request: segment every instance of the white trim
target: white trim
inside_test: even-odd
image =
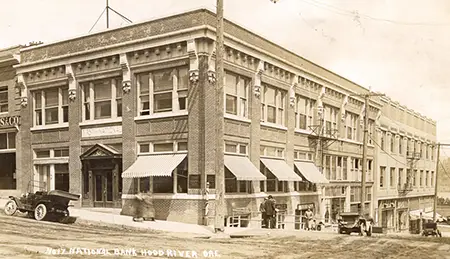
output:
[[[120,118],[112,118],[104,119],[92,120],[80,122],[79,125],[80,127],[85,126],[98,125],[103,124],[107,124],[118,123],[122,122],[122,117],[118,117]]]
[[[188,111],[186,110],[179,110],[181,111],[173,112],[164,112],[153,114],[154,115],[137,116],[133,119],[136,121],[145,120],[157,119],[162,118],[166,118],[182,116],[186,116],[188,115]]]
[[[260,122],[260,125],[272,128],[283,130],[287,131],[287,127],[280,125],[264,121],[265,122]],[[267,108],[267,105],[266,106]]]
[[[251,123],[251,120],[245,117],[243,117],[231,114],[225,113],[224,116],[224,118],[237,121],[241,122],[250,123]]]
[[[52,129],[56,129],[67,128],[69,127],[69,123],[67,121],[66,123],[58,124],[45,125],[35,126],[31,128],[30,127],[30,131],[38,131]]]
[[[16,153],[16,149],[0,149],[0,154],[9,153]]]

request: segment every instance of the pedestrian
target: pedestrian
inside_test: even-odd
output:
[[[139,192],[135,197],[139,200],[139,204],[137,210],[137,216],[133,218],[133,220],[138,222],[147,221],[154,221],[155,219],[155,210],[153,204],[153,198],[150,192]]]
[[[267,200],[265,203],[265,209],[266,215],[268,219],[268,227],[272,229],[276,227],[275,226],[276,218],[275,220],[276,214],[276,210],[275,206],[276,202],[272,196],[273,195],[269,195]]]
[[[308,208],[305,214],[307,226],[306,227],[308,231],[311,230],[313,223],[313,214],[310,208]]]
[[[268,228],[267,216],[265,208],[265,204],[268,199],[267,196],[260,205],[260,208],[259,209],[261,213],[262,217],[262,228]]]

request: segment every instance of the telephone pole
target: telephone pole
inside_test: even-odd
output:
[[[108,30],[109,28],[109,0],[106,0],[106,24]]]
[[[364,94],[356,94],[351,96],[363,96],[365,105],[364,112],[364,122],[363,147],[362,170],[361,184],[360,201],[360,214],[364,216],[365,212],[365,193],[366,183],[367,161],[368,139],[368,135],[369,113],[369,101],[370,97],[375,96],[386,96],[383,94],[379,94],[368,92],[370,93]]]
[[[434,180],[435,186],[434,200],[433,207],[433,221],[436,222],[436,214],[438,195],[437,197],[438,189],[438,180],[439,164],[440,148],[441,144],[439,142],[437,145],[437,152],[436,171],[436,180]]]
[[[223,12],[223,0],[217,0],[217,10],[216,45],[216,96],[216,140],[216,145],[215,149],[216,155],[215,172],[216,176],[215,211],[215,219],[214,224],[215,232],[224,232],[224,227],[225,197],[224,198],[225,188],[224,155],[224,140],[223,138],[224,130],[224,69],[223,65],[224,47],[224,30],[223,25],[224,21]]]

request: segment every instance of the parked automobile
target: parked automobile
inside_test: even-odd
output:
[[[352,233],[358,233],[362,236],[365,232],[367,236],[372,236],[372,230],[373,220],[371,219],[367,219],[363,217],[360,216],[359,213],[351,212],[344,212],[340,214],[340,217],[338,221],[338,233],[341,234],[346,234],[350,235]]]
[[[27,213],[30,218],[34,218],[39,221],[42,220],[55,220],[64,223],[71,223],[75,222],[76,218],[70,217],[68,208],[70,200],[75,201],[79,199],[80,195],[58,190],[53,190],[49,192],[43,191],[37,191],[34,193],[29,193],[25,194],[20,197],[9,196],[9,200],[4,207],[4,211],[6,215],[12,216],[18,211],[23,213]]]
[[[431,236],[429,235],[436,237],[442,237],[442,235],[440,231],[437,227],[437,223],[435,222],[427,222],[429,223],[424,223],[423,227],[422,236]]]

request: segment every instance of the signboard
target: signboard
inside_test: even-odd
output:
[[[298,204],[297,207],[298,210],[308,210],[306,209],[311,208],[313,210],[315,206],[315,204],[313,203],[307,203],[305,204]]]
[[[96,137],[110,135],[118,135],[122,134],[122,126],[106,126],[108,127],[104,127],[88,128],[82,129],[82,136],[83,138],[88,137]]]
[[[200,181],[200,175],[189,175],[189,188],[192,189],[199,189],[201,188]]]
[[[9,127],[18,126],[20,123],[20,117],[18,116],[10,116],[6,117],[0,117],[0,127]]]
[[[287,210],[287,204],[275,204],[275,208],[281,210]]]
[[[251,214],[251,212],[250,208],[244,207],[240,207],[242,208],[233,208],[232,213],[233,211],[233,215],[244,215]]]

